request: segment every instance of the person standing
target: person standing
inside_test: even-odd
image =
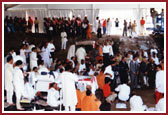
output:
[[[99,21],[99,17],[96,17],[95,26],[95,32],[97,35],[98,25]]]
[[[24,76],[22,70],[21,71],[22,65],[22,61],[20,60],[19,59],[16,63],[13,73],[13,82],[16,95],[16,108],[19,110],[25,110],[21,107],[20,103],[21,97],[25,95],[24,88]]]
[[[13,105],[13,103],[12,99],[14,87],[13,86],[13,64],[12,66],[13,62],[13,57],[12,56],[8,56],[7,59],[7,63],[5,65],[5,89],[7,93],[7,102],[9,105]]]
[[[55,51],[54,40],[50,40],[49,44],[48,42],[48,47],[47,48],[49,49],[52,60],[52,62],[54,62],[55,56]]]
[[[121,79],[121,84],[126,83],[127,85],[128,81],[128,70],[129,72],[128,63],[127,65],[125,57],[123,57],[119,64],[120,70],[119,68],[120,81]]]
[[[34,46],[32,49],[32,52],[30,54],[30,68],[32,71],[34,67],[38,67],[37,61],[38,61],[36,49]]]
[[[137,29],[136,31],[137,24],[135,19],[132,25],[132,32],[133,38],[136,37],[137,37],[137,31],[136,33]]]
[[[35,33],[39,33],[39,19],[38,21],[36,16],[34,21],[35,29]]]
[[[49,42],[46,42],[41,51],[43,52],[41,53],[42,59],[44,62],[45,67],[50,68],[50,53],[48,47],[47,49],[48,43]]]
[[[164,71],[162,70],[162,66],[161,65],[157,65],[157,70],[155,82],[155,89],[156,87],[155,91],[156,99],[155,104],[157,104],[160,99],[163,98],[164,94]]]
[[[107,21],[107,35],[111,35],[112,21],[111,23],[110,18],[108,18]]]
[[[88,25],[87,34],[87,39],[90,40],[91,38],[91,25],[88,21]]]
[[[123,36],[127,36],[127,22],[128,21],[124,20],[124,25],[123,32]]]
[[[129,35],[127,36],[132,37],[132,24],[130,20],[128,27],[128,33]]]
[[[77,104],[77,93],[76,95],[75,81],[76,83],[78,79],[76,75],[72,74],[70,71],[72,68],[71,67],[67,65],[65,68],[65,72],[61,73],[60,76],[60,77],[62,84],[63,100],[63,104],[65,107],[65,111],[75,111],[75,107]]]
[[[115,23],[116,31],[116,35],[118,33],[119,29],[119,22],[118,18],[116,18]]]
[[[31,17],[29,15],[28,22],[28,32],[32,33],[32,31],[33,21]]]
[[[132,61],[130,63],[130,71],[131,85],[132,90],[133,89],[137,88],[138,84],[138,75],[139,69],[139,65],[137,61],[137,56],[134,56]]]
[[[145,23],[144,17],[142,17],[142,19],[140,21],[141,30],[141,34],[144,35],[145,33],[145,25],[144,27]]]
[[[106,18],[103,22],[103,34],[106,34],[106,29],[107,23]]]
[[[158,12],[153,8],[151,11],[152,22],[154,26],[154,31],[156,28],[156,21],[158,14]]]
[[[102,36],[101,30],[102,32],[101,27],[101,23],[99,19],[98,25],[97,34],[97,38],[101,38]]]
[[[63,31],[61,33],[61,41],[62,45],[61,43],[61,49],[64,50],[66,49],[66,44],[68,40],[67,38],[67,34],[63,28]]]

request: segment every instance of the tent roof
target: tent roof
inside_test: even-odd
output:
[[[5,8],[9,9],[7,10],[11,10],[28,9],[122,9],[139,8],[164,8],[165,3],[160,3],[154,4],[156,3],[148,4],[144,4],[132,3],[128,4],[130,3],[123,4],[125,3],[119,4],[114,3],[108,4],[81,4],[77,3],[79,4],[5,4]]]

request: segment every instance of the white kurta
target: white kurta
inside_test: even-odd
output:
[[[26,63],[26,54],[25,56],[26,50],[22,49],[20,51],[20,55],[23,59],[23,63]]]
[[[13,65],[8,63],[6,63],[5,66],[5,90],[9,91],[7,90],[13,90],[13,82],[12,84],[13,80]]]
[[[24,88],[24,78],[23,73],[20,68],[16,67],[15,66],[13,73],[13,82],[16,95],[16,97],[20,98],[20,97],[25,95]]]
[[[85,68],[86,70],[86,65],[84,64],[80,64],[79,67],[78,72],[80,72],[84,70]]]
[[[7,102],[9,103],[13,103],[12,99],[14,87],[13,89],[13,82],[12,84],[13,80],[13,68],[12,64],[6,63],[5,66],[5,89],[7,92]]]
[[[61,49],[66,49],[66,42],[68,41],[66,32],[61,32],[61,41],[62,45],[61,43]]]
[[[47,104],[52,107],[56,107],[61,104],[61,101],[57,99],[61,98],[60,97],[59,91],[56,90],[57,89],[51,88],[48,90],[47,99]],[[62,91],[63,90],[60,91],[61,93]]]
[[[48,43],[47,49],[48,48],[50,52],[54,52],[55,51],[55,47],[53,43]]]
[[[41,53],[42,59],[43,61],[44,59],[44,64],[46,67],[50,67],[50,53],[48,48],[44,48],[43,46],[42,51],[42,55]]]
[[[164,111],[164,98],[161,98],[155,106],[156,111]]]
[[[71,45],[68,51],[67,58],[69,60],[71,60],[71,57],[75,57],[75,45]]]
[[[35,91],[28,82],[26,83],[25,83],[24,87],[25,93],[24,97],[30,99],[34,99],[35,95]]]
[[[29,74],[29,78],[28,76],[29,80],[29,82],[31,86],[35,86],[35,82],[38,80],[35,72],[33,71]]]
[[[115,91],[119,92],[118,97],[121,101],[127,101],[129,99],[130,91],[130,87],[128,85],[124,84],[120,85],[115,89]]]
[[[66,106],[75,106],[77,103],[77,96],[76,92],[75,83],[78,79],[77,76],[69,72],[65,72],[61,73],[59,77],[61,78],[62,85],[63,97],[63,105]]]
[[[152,57],[153,60],[156,65],[157,65],[161,64],[159,63],[159,59],[157,57],[153,58],[155,57]]]
[[[37,55],[37,53],[35,52],[31,52],[30,55],[30,68],[32,71],[34,67],[38,67],[37,60],[38,60]]]
[[[110,21],[108,21],[107,24],[107,35],[111,35],[112,22]]]
[[[85,49],[82,47],[81,47],[77,49],[76,54],[78,63],[81,63],[82,58],[84,61],[85,59],[86,54],[87,56]]]
[[[156,75],[155,83],[156,87],[156,90],[161,93],[164,93],[164,72],[165,71],[161,70],[157,72]]]
[[[130,99],[130,105],[131,111],[143,111],[148,108],[145,106],[147,105],[143,105],[143,102],[141,97],[139,96],[134,95],[134,97],[133,95]]]
[[[112,69],[111,65],[110,65],[106,67],[104,73],[105,75],[107,73],[111,75],[112,77],[109,78],[113,80],[114,78],[114,71],[113,73]]]

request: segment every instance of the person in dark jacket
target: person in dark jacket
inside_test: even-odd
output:
[[[126,83],[127,85],[128,81],[128,69],[129,71],[128,64],[126,62],[125,57],[123,57],[119,64],[120,70],[119,68],[119,72],[121,83],[121,84]]]

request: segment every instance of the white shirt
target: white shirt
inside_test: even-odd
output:
[[[148,108],[145,106],[147,105],[143,105],[143,102],[141,97],[139,96],[134,95],[134,97],[133,95],[130,99],[130,105],[131,111],[143,111]]]
[[[109,53],[110,51],[110,47],[109,46],[105,46],[104,44],[103,49],[103,53]]]
[[[156,90],[161,93],[164,93],[164,72],[165,71],[161,70],[157,72],[156,75],[155,86],[156,84]]]
[[[78,72],[80,72],[84,70],[85,68],[86,70],[86,65],[84,64],[80,64],[79,67]]]
[[[153,56],[152,58],[157,66],[158,65],[161,63],[159,63],[159,59],[156,57],[154,58]]]
[[[108,73],[108,74],[112,75],[112,77],[108,76],[106,76],[113,80],[114,78],[114,71],[113,73],[111,65],[107,66],[105,69],[104,74]]]
[[[124,84],[121,85],[119,85],[116,89],[115,87],[115,91],[119,92],[118,96],[121,101],[127,101],[129,99],[130,91],[130,87],[128,85]]]
[[[5,88],[7,91],[11,89],[12,91],[13,89],[13,82],[12,84],[13,80],[13,65],[8,63],[5,64],[5,70],[4,68],[5,72]]]
[[[55,90],[57,89],[51,88],[48,90],[47,99],[47,104],[51,106],[52,107],[56,107],[60,104],[59,100],[58,100],[60,96],[59,91]]]
[[[61,38],[66,38],[67,36],[66,32],[61,32]]]
[[[54,52],[55,51],[55,47],[53,43],[48,43],[47,49],[48,48],[50,52]]]

